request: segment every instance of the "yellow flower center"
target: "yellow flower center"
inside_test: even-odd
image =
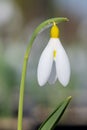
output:
[[[54,25],[52,27],[50,32],[51,38],[58,38],[59,36],[59,29],[54,22]]]
[[[57,52],[55,49],[53,52],[53,57],[56,58]]]

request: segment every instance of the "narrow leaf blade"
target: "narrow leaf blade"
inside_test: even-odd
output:
[[[47,119],[40,127],[39,130],[50,130],[54,128],[62,116],[68,105],[72,97],[70,96],[68,97],[63,101],[59,104],[59,105],[52,113]]]

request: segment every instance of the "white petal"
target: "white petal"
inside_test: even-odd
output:
[[[62,45],[63,44],[61,44],[59,39],[57,39],[57,51],[56,64],[57,75],[59,80],[63,86],[66,86],[68,83],[70,79],[70,66],[69,62],[68,57]]]
[[[48,81],[51,71],[53,60],[53,53],[52,55],[53,45],[51,44],[51,40],[49,40],[48,44],[42,53],[39,61],[37,72],[37,76],[39,85],[41,86],[46,85],[44,84]]]
[[[53,63],[52,68],[49,79],[48,80],[49,84],[54,84],[57,79],[56,69],[55,62],[54,60]]]

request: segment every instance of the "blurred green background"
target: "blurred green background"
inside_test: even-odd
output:
[[[69,83],[67,87],[63,87],[58,81],[53,85],[51,86],[47,84],[43,87],[39,87],[37,80],[37,67],[40,55],[44,48],[47,44],[49,39],[49,28],[39,34],[34,43],[31,52],[30,58],[28,64],[25,88],[24,111],[24,117],[32,119],[36,122],[40,122],[44,120],[48,116],[49,112],[57,106],[60,102],[62,100],[68,96],[72,95],[72,99],[70,104],[66,111],[66,112],[61,121],[60,124],[82,125],[86,125],[87,121],[87,0],[81,1],[83,0],[35,0],[0,0],[0,117],[1,123],[3,118],[17,118],[18,107],[19,89],[23,62],[25,51],[29,42],[31,36],[35,28],[42,22],[47,19],[54,17],[67,17],[70,21],[59,24],[60,32],[60,39],[68,55],[70,61],[71,69],[71,78]]]

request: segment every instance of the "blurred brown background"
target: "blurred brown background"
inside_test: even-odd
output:
[[[65,125],[87,125],[87,1],[77,0],[35,0],[0,0],[0,129],[8,130],[16,130],[17,124],[18,102],[19,94],[19,90],[24,54],[28,44],[31,36],[35,28],[42,22],[47,19],[54,17],[67,17],[70,21],[59,24],[60,32],[60,38],[63,45],[68,55],[70,61],[71,69],[71,77],[69,85],[65,89],[58,81],[52,86],[46,84],[45,87],[39,87],[37,80],[37,67],[39,58],[42,51],[47,44],[49,38],[49,28],[39,34],[34,43],[31,52],[30,58],[28,64],[25,91],[24,108],[24,118],[23,125],[24,129],[28,129],[29,130],[33,127],[44,121],[49,114],[60,102],[62,100],[68,96],[72,95],[72,99],[69,105],[60,122],[60,124]]]

